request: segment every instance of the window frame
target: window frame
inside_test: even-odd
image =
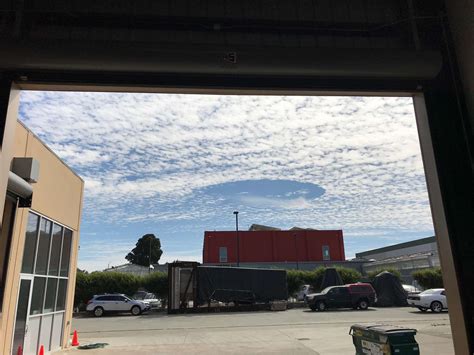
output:
[[[329,261],[331,260],[330,249],[329,245],[322,245],[322,260],[325,261]],[[327,249],[327,257],[325,253],[325,252]]]
[[[219,263],[227,263],[228,261],[228,250],[227,246],[220,246],[219,249]],[[225,251],[225,259],[223,256],[223,251]]]
[[[42,293],[41,307],[40,312],[33,314],[29,311],[28,318],[34,318],[63,313],[66,312],[67,296],[70,285],[69,281],[71,269],[71,260],[73,245],[73,238],[76,236],[74,230],[58,222],[31,209],[28,209],[28,220],[31,214],[38,218],[36,234],[35,249],[34,253],[32,273],[21,272],[20,275],[33,277],[32,288],[34,288],[35,279],[44,279],[44,289]],[[45,274],[40,274],[36,273],[37,269],[37,265],[41,227],[44,219],[51,224],[49,231],[49,241]],[[56,275],[49,275],[52,251],[51,248],[53,244],[53,233],[55,225],[61,228],[61,242],[59,246],[59,252],[58,269]],[[67,229],[71,234],[70,238],[69,259],[66,277],[61,275],[61,267],[63,255],[64,235]],[[53,292],[54,296],[52,310],[45,311],[46,302],[46,298],[48,291],[48,284],[50,279],[55,279],[55,289]],[[60,285],[65,282],[64,293],[60,296],[64,299],[59,302],[60,290]],[[23,258],[21,267],[23,268]]]

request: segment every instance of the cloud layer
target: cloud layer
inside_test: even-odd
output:
[[[377,241],[376,237],[386,235],[403,239],[432,233],[432,224],[411,98],[237,96],[88,93],[24,92],[21,98],[21,119],[86,180],[83,228],[84,233],[100,233],[110,240],[132,247],[141,232],[151,231],[159,235],[166,252],[184,255],[190,250],[201,250],[203,229],[230,229],[233,225],[232,211],[239,208],[244,226],[257,223],[286,227],[295,225],[318,228],[342,228],[348,237]],[[324,194],[309,199],[296,188],[286,193],[294,193],[281,210],[281,199],[256,193],[241,194],[230,200],[205,192],[212,187],[257,180],[286,181],[316,185],[324,190]],[[92,255],[96,262],[102,254],[81,250],[81,261]],[[348,243],[347,255],[357,250],[357,244]],[[91,236],[84,238],[93,245],[98,240]]]

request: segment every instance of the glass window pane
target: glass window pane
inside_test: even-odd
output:
[[[68,276],[70,257],[72,238],[72,231],[67,229],[64,230],[63,245],[62,250],[61,265],[60,276]]]
[[[55,305],[56,301],[56,295],[58,279],[54,278],[48,278],[46,291],[46,295],[44,309],[44,313],[51,312],[55,311],[54,310]]]
[[[60,311],[65,309],[65,303],[67,287],[67,280],[65,279],[59,279],[59,283],[57,300],[56,305],[56,311]]]
[[[35,277],[34,279],[32,296],[30,312],[30,315],[34,315],[42,313],[43,304],[45,287],[46,282],[46,278],[42,277]]]
[[[227,247],[220,247],[219,250],[219,262],[227,262]]]
[[[25,239],[25,243],[23,255],[22,267],[21,272],[26,273],[32,274],[33,270],[35,254],[36,247],[38,226],[39,220],[39,216],[32,213],[29,213],[27,226]]]
[[[38,274],[45,275],[47,270],[49,254],[51,235],[51,231],[52,223],[46,219],[42,218],[40,224],[40,232],[36,264],[35,273]]]
[[[48,275],[52,275],[57,276],[59,271],[59,266],[61,250],[62,232],[63,228],[55,224],[53,225],[52,240],[51,246],[50,261],[49,266]]]
[[[330,255],[329,246],[324,246],[322,247],[323,255],[323,260],[330,260]]]

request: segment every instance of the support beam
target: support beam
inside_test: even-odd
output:
[[[456,87],[457,80],[450,68],[446,59],[445,65],[435,81],[429,83],[423,88],[426,111],[420,98],[415,96],[415,105],[420,132],[420,136],[431,202],[443,276],[447,292],[453,338],[457,354],[472,354],[474,350],[474,284],[472,274],[474,267],[474,239],[472,235],[474,228],[474,175],[470,149],[473,137],[470,133],[470,123],[462,97]],[[432,143],[432,158],[429,147],[429,137]],[[426,115],[428,124],[423,120]],[[449,55],[445,51],[445,58]]]
[[[14,136],[18,112],[20,91],[8,79],[0,78],[0,139],[1,143],[0,150],[0,216],[3,216],[4,202],[6,197],[6,193],[11,161],[13,157],[13,150]]]
[[[414,95],[414,104],[421,148],[426,177],[427,184],[437,243],[443,275],[444,286],[447,291],[447,296],[451,327],[451,331],[456,354],[469,354],[468,350],[469,346],[466,325],[466,321],[463,311],[460,284],[456,276],[456,263],[451,246],[450,239],[442,197],[433,148],[424,96],[422,94]]]

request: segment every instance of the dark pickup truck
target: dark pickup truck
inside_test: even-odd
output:
[[[314,310],[324,311],[328,308],[349,308],[365,310],[376,302],[376,293],[373,287],[367,283],[358,283],[354,284],[350,284],[346,285],[329,287],[323,290],[319,293],[311,294],[307,295],[307,302],[311,310],[316,311]]]

